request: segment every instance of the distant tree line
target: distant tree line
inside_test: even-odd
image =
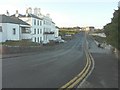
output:
[[[105,25],[104,27],[104,31],[107,37],[106,38],[107,43],[111,44],[113,46],[119,50],[120,50],[120,44],[119,46],[120,38],[120,34],[119,36],[120,32],[120,8],[117,9],[119,10],[115,10],[113,14],[113,18],[111,18],[111,22]]]
[[[59,29],[64,30],[64,29],[67,30],[72,30],[77,29],[81,29],[81,27],[77,26],[75,27],[62,27]]]

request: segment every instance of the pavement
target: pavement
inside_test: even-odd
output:
[[[92,73],[88,78],[82,85],[83,86],[79,86],[79,88],[118,88],[118,60],[115,56],[110,50],[111,49],[107,49],[99,48],[91,37],[88,36],[89,50],[91,53],[93,57],[95,62],[95,66],[93,67],[95,67]]]
[[[88,46],[89,46],[89,50],[91,53],[105,53],[105,54],[111,54],[112,52],[109,46],[107,46],[103,48],[98,47],[98,44],[97,43],[100,43],[96,41],[92,38],[92,36],[88,36],[87,39],[89,45]],[[97,43],[96,42],[97,42]]]

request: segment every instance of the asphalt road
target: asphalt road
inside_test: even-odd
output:
[[[84,83],[81,88],[109,88],[109,89],[106,90],[108,90],[111,88],[119,88],[118,87],[118,60],[113,53],[112,54],[109,50],[100,48],[98,47],[97,46],[93,40],[93,39],[88,36],[89,47],[89,51],[90,51],[93,57],[95,62],[95,66],[93,67],[95,67],[93,71],[86,81]],[[116,89],[112,89],[114,90]]]
[[[65,43],[58,45],[54,47],[50,47],[50,48],[54,48],[43,52],[30,54],[25,55],[17,57],[5,58],[2,61],[2,87],[5,88],[58,88],[62,86],[77,75],[84,67],[86,62],[85,61],[85,55],[83,49],[83,44],[85,39],[84,37],[84,33],[80,33],[75,36],[75,38]]]

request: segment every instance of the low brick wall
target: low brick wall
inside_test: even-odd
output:
[[[0,45],[0,54],[2,54],[2,45]]]
[[[42,50],[41,49],[40,45],[39,47],[14,47],[10,46],[12,47],[8,46],[2,46],[2,48],[0,50],[0,54],[7,54],[20,53],[31,52],[38,51]]]
[[[57,44],[49,44],[47,45],[33,46],[25,46],[27,47],[23,46],[2,46],[1,44],[0,49],[0,54],[10,54],[23,53],[36,52],[41,52],[49,50],[56,50],[54,49],[58,48],[59,45]]]

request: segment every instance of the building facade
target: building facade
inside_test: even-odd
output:
[[[0,20],[1,18],[0,23],[0,42],[4,42],[8,40],[14,40],[15,41],[25,39],[30,40],[30,25],[23,21],[18,18],[14,17],[7,16],[3,14],[4,15],[0,15]]]
[[[82,30],[85,31],[95,31],[95,28],[93,26],[89,26],[87,27],[83,27]]]
[[[58,30],[60,29],[56,28],[55,24],[50,17],[50,16],[49,14],[45,15],[42,15],[40,11],[40,8],[36,8],[34,9],[34,13],[32,13],[32,8],[28,8],[26,11],[26,13],[27,14],[23,15],[18,14],[18,10],[16,13],[18,15],[13,15],[18,17],[27,23],[31,25],[31,35],[30,33],[32,41],[32,42],[43,43],[49,43],[50,40],[54,40],[56,36],[57,38],[58,36]]]
[[[42,18],[39,17],[31,13],[33,11],[29,10],[32,8],[30,8],[26,10],[26,14],[24,15],[19,16],[19,18],[29,24],[30,24],[31,28],[31,34],[30,32],[32,42],[41,43],[43,40],[43,29],[42,25],[43,27],[42,23],[43,25]]]

